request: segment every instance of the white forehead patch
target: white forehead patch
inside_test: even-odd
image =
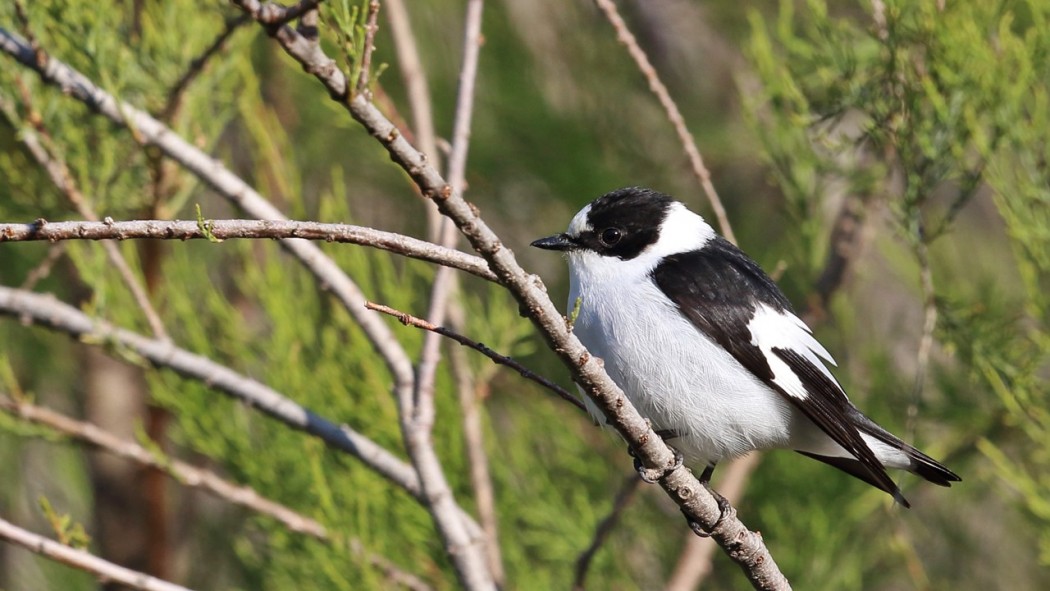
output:
[[[589,203],[576,214],[570,222],[566,233],[570,236],[577,237],[584,232],[594,230],[588,222],[588,215],[593,205]]]
[[[660,228],[659,238],[650,248],[646,250],[645,254],[659,257],[701,249],[707,242],[715,237],[715,233],[712,227],[704,221],[702,217],[689,210],[680,202],[675,202],[670,205],[666,216]]]

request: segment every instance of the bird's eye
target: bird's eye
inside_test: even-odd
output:
[[[622,238],[622,231],[616,228],[608,228],[603,231],[600,236],[600,241],[606,246],[615,246]]]

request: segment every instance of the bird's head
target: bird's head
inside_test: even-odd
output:
[[[700,248],[714,236],[714,231],[703,219],[669,196],[650,189],[632,187],[621,189],[605,194],[587,205],[576,214],[565,232],[534,241],[531,245],[538,248],[565,252],[572,266],[600,264],[604,267],[623,267],[626,262],[632,267],[652,267],[663,257]]]

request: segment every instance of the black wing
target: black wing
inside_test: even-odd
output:
[[[771,351],[795,373],[806,391],[806,396],[793,395],[776,383],[770,361],[759,347],[753,344],[749,324],[762,303],[777,312],[793,313],[790,303],[776,285],[753,260],[726,240],[718,236],[699,250],[666,257],[652,272],[653,279],[664,293],[697,328],[724,348],[739,362],[767,385],[781,394],[857,460],[850,470],[845,469],[842,462],[828,462],[889,493],[907,507],[899,489],[864,440],[851,417],[856,411],[838,385],[804,355],[791,349],[775,348]]]

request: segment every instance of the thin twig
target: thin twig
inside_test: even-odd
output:
[[[615,29],[618,39],[626,48],[663,108],[672,124],[688,158],[693,172],[701,186],[713,210],[721,231],[725,238],[734,243],[736,242],[726,211],[713,185],[710,174],[696,145],[694,138],[687,128],[684,118],[652,64],[621,16],[613,0],[594,0]]]
[[[375,37],[378,31],[377,21],[380,8],[380,4],[378,0],[370,0],[368,4],[368,11],[366,19],[364,45],[362,49],[363,54],[361,58],[359,78],[357,82],[356,92],[360,94],[368,91],[372,58],[375,48]]]
[[[163,121],[170,122],[174,120],[183,103],[183,99],[186,91],[192,83],[204,70],[208,62],[223,49],[236,30],[252,20],[245,15],[241,15],[236,18],[226,19],[223,30],[201,54],[192,60],[187,69],[171,88],[164,108],[160,116]]]
[[[759,589],[786,589],[791,588],[758,534],[747,529],[731,507],[722,512],[717,502],[688,469],[677,463],[671,450],[636,409],[599,363],[570,331],[539,278],[522,269],[511,252],[480,216],[477,209],[465,201],[373,105],[361,97],[348,98],[347,79],[332,59],[288,26],[270,32],[286,52],[321,82],[331,97],[339,102],[387,150],[390,157],[410,175],[423,193],[437,204],[441,212],[453,220],[477,252],[482,255],[559,357],[616,430],[628,443],[644,467],[664,472],[659,484],[690,520],[711,533],[732,560],[738,564],[753,586]],[[257,13],[261,3],[247,0],[234,0],[249,13]],[[0,49],[5,40],[0,29]]]
[[[498,510],[485,443],[482,415],[482,397],[478,393],[488,385],[471,371],[466,348],[453,346],[448,356],[456,386],[462,417],[463,433],[472,489],[479,522],[485,533],[486,553],[494,579],[501,588],[505,588],[506,577],[499,538]],[[449,309],[450,325],[457,328],[464,326],[462,301],[457,299]]]
[[[913,387],[906,414],[906,430],[909,441],[913,441],[928,367],[933,346],[938,314],[933,273],[930,261],[927,238],[924,233],[923,221],[920,216],[918,223],[917,236],[913,237],[914,242],[913,249],[919,268],[919,274],[924,313],[923,329],[918,348],[916,372]]]
[[[440,154],[437,148],[436,135],[433,119],[429,88],[409,18],[403,0],[386,0],[386,13],[396,54],[412,117],[415,140],[418,146],[433,166],[440,167]],[[427,238],[432,241],[440,241],[441,216],[433,202],[427,199],[423,199],[427,217]]]
[[[231,483],[211,471],[196,467],[180,460],[161,456],[137,443],[121,439],[93,424],[74,419],[47,408],[16,400],[0,395],[0,409],[26,421],[47,427],[70,438],[149,468],[157,469],[173,478],[183,486],[204,490],[230,503],[270,517],[280,522],[291,531],[307,535],[322,541],[331,542],[333,538],[322,524],[286,506],[264,497],[249,487]],[[359,540],[351,538],[348,543],[352,550],[386,573],[391,579],[414,591],[420,591],[431,588],[415,575],[404,571],[385,558],[364,548]]]
[[[625,479],[614,499],[613,505],[608,515],[601,520],[595,530],[591,543],[578,557],[575,564],[573,591],[581,591],[585,590],[585,584],[588,571],[593,559],[618,522],[623,512],[632,499],[642,481],[637,474],[633,474]]]
[[[450,553],[464,552],[464,542],[455,522],[451,520],[455,515],[442,505],[452,498],[452,492],[433,446],[432,435],[436,420],[435,387],[437,370],[441,355],[440,335],[430,332],[425,335],[417,368],[412,412],[405,431],[406,445],[419,473],[422,486],[435,501],[431,506],[431,515]],[[467,157],[477,63],[477,55],[480,44],[481,1],[473,0],[467,6],[464,45],[464,59],[461,67],[454,124],[454,135],[449,164],[455,179],[453,186],[461,191]],[[472,587],[494,587],[498,584],[489,559],[486,541],[483,537],[472,541],[474,545],[459,565],[460,579]],[[448,312],[456,286],[456,277],[448,267],[441,267],[436,272],[431,289],[427,320],[434,325],[442,324]],[[445,219],[442,223],[439,244],[446,247],[454,247],[458,233],[451,220]]]
[[[141,591],[190,591],[186,588],[118,565],[93,555],[88,552],[67,546],[29,531],[0,518],[0,538],[28,550],[53,560],[92,574],[99,580],[120,584],[129,588]]]
[[[43,260],[28,273],[20,288],[24,290],[30,291],[34,290],[37,284],[44,279],[49,276],[54,266],[65,252],[66,248],[64,243],[52,244]]]
[[[376,248],[411,258],[454,268],[490,281],[497,281],[483,258],[403,235],[355,225],[279,220],[207,220],[203,222],[180,220],[169,221],[155,220],[115,221],[108,219],[100,222],[49,222],[42,220],[27,224],[0,223],[0,242],[13,241],[118,240],[140,239],[167,240],[207,239],[211,240],[242,239],[294,239],[354,244]]]
[[[369,302],[365,305],[369,310],[374,310],[394,317],[403,324],[431,331],[477,351],[499,365],[503,365],[516,371],[524,378],[532,381],[554,393],[580,410],[586,412],[585,406],[578,398],[562,387],[541,375],[537,374],[510,357],[501,354],[482,344],[452,330],[444,327],[435,325],[412,315],[384,305]]]
[[[143,466],[158,469],[166,473],[186,487],[205,490],[231,503],[271,517],[286,526],[289,530],[323,540],[328,539],[328,532],[320,523],[285,506],[261,496],[249,487],[232,484],[210,471],[198,468],[180,460],[164,457],[134,442],[124,440],[93,424],[76,420],[46,408],[0,395],[0,409],[28,422],[45,426],[66,436]]]

